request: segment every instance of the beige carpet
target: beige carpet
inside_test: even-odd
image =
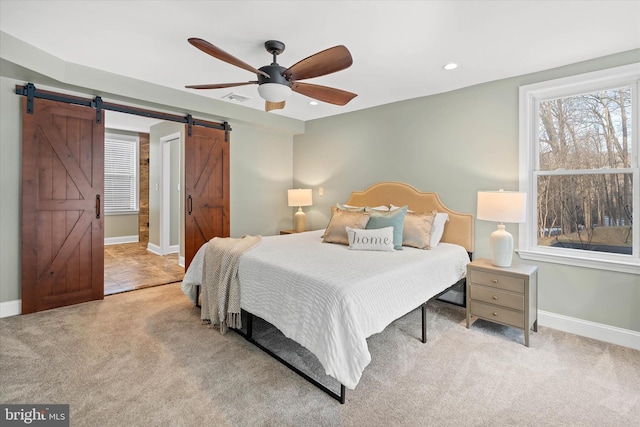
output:
[[[420,343],[420,310],[415,310],[368,340],[373,359],[355,391],[348,390],[346,405],[340,404],[234,333],[222,334],[201,324],[198,312],[181,292],[178,283],[105,297],[105,300],[23,316],[0,319],[0,403],[70,403],[71,426],[322,426],[514,426],[636,426],[640,417],[640,352],[540,327],[531,337],[531,349],[522,346],[523,332],[478,321],[469,331],[464,326],[464,309],[439,302],[430,303],[428,318],[429,343]]]

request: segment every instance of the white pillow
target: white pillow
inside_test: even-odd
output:
[[[355,250],[384,251],[393,251],[394,249],[393,233],[394,229],[392,226],[376,229],[353,229],[347,226],[345,226],[348,236],[349,248]]]
[[[432,227],[430,239],[430,247],[432,248],[436,247],[439,243],[442,237],[444,230],[446,221],[448,221],[449,217],[448,213],[437,213],[434,220]]]

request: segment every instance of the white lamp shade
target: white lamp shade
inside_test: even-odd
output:
[[[477,193],[477,219],[505,223],[520,223],[526,221],[526,193],[500,190],[501,191],[482,191]]]
[[[288,189],[288,206],[299,206],[297,207],[306,206],[312,206],[312,189]]]
[[[267,101],[275,103],[285,101],[290,95],[292,91],[290,87],[286,85],[277,83],[264,83],[258,86],[258,91],[260,96]]]

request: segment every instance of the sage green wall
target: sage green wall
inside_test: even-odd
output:
[[[346,201],[352,190],[362,190],[379,181],[403,181],[421,190],[438,192],[446,205],[457,211],[475,213],[477,190],[517,190],[519,145],[518,134],[518,86],[640,61],[640,49],[557,69],[483,84],[433,96],[425,97],[307,122],[305,134],[294,137],[294,186],[314,188],[314,205],[307,209],[307,220],[313,230],[325,227],[329,219],[330,205]],[[636,275],[526,261],[539,266],[539,310],[640,332],[640,276]],[[476,220],[475,245],[475,258],[489,257],[489,236],[496,224]],[[507,225],[517,240],[517,226]],[[325,196],[319,196],[317,190],[322,185]]]
[[[19,284],[21,275],[20,262],[21,198],[21,126],[20,97],[14,94],[15,85],[24,83],[2,77],[0,77],[0,302],[11,301],[20,298]]]
[[[66,62],[0,31],[0,201],[0,303],[18,301],[21,297],[20,279],[21,271],[20,257],[21,153],[21,129],[20,96],[15,95],[15,86],[33,82],[39,89],[56,91],[91,98],[99,94],[106,101],[115,102],[182,115],[190,112],[194,117],[212,121],[228,121],[231,126],[231,234],[235,237],[245,234],[276,234],[283,224],[292,217],[291,209],[286,206],[286,190],[292,186],[292,154],[293,134],[304,132],[304,122],[179,90],[175,90]]]
[[[239,124],[233,126],[231,134],[230,159],[231,181],[231,237],[240,237],[245,234],[256,235],[271,235],[278,234],[280,229],[291,229],[293,210],[287,206],[287,189],[292,188],[293,170],[293,138],[285,133],[272,132],[266,133],[255,127]]]
[[[138,237],[139,231],[138,214],[120,214],[110,215],[104,214],[104,239],[112,238],[129,237],[133,236]]]

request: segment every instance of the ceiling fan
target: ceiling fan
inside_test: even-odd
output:
[[[189,85],[184,87],[194,89],[218,89],[253,84],[258,84],[258,92],[265,101],[265,110],[269,111],[284,108],[286,100],[292,91],[325,102],[341,106],[345,105],[358,95],[353,93],[334,88],[307,83],[301,83],[300,80],[327,75],[350,67],[352,63],[352,58],[348,49],[341,45],[324,50],[308,57],[287,68],[280,66],[276,61],[276,57],[284,51],[285,44],[276,40],[265,41],[265,49],[274,56],[272,64],[256,69],[244,62],[206,41],[198,38],[189,38],[188,42],[202,51],[218,59],[256,74],[257,80],[244,82],[215,84]]]

